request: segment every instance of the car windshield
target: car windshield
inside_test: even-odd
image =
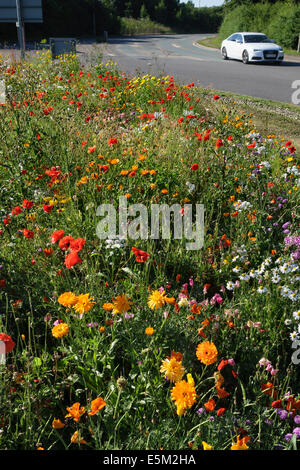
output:
[[[272,42],[267,36],[263,35],[244,35],[244,39],[245,43],[270,43]]]

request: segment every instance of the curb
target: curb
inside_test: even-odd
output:
[[[217,48],[205,46],[197,43],[198,42],[193,42],[193,46],[204,49],[209,50],[219,51],[219,49]],[[202,38],[205,39],[207,38]]]

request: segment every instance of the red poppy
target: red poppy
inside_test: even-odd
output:
[[[191,167],[192,170],[194,171],[198,170],[199,166],[198,164],[193,164]]]
[[[225,413],[226,409],[227,408],[221,408],[217,410],[217,416],[221,416]]]
[[[15,344],[11,337],[8,335],[4,333],[0,333],[0,347],[1,345],[2,347],[1,343],[3,344],[4,343],[4,351],[1,350],[3,349],[1,346],[0,349],[0,351],[6,353],[4,354],[11,352],[15,346]]]
[[[70,246],[71,251],[77,251],[75,252],[81,251],[85,244],[85,239],[81,238],[76,238],[78,239],[72,240],[71,239]]]
[[[71,242],[74,241],[73,237],[71,236],[66,236],[61,239],[60,238],[59,245],[60,249],[64,251],[68,250],[70,247]]]
[[[218,95],[214,95],[213,98],[215,100],[219,100],[220,98],[220,96]]]
[[[82,263],[82,260],[78,255],[76,251],[71,251],[66,257],[64,262],[65,266],[69,269],[74,266],[74,265],[78,263]]]
[[[273,401],[271,405],[273,408],[282,408],[282,404],[281,400],[275,400],[277,401]]]
[[[256,141],[252,142],[254,143],[248,145],[247,147],[250,149],[255,147],[256,143]]]
[[[132,250],[136,256],[136,261],[142,263],[146,262],[150,255],[150,254],[144,251],[138,249],[134,247],[132,247]]]
[[[23,208],[30,209],[33,205],[34,203],[33,202],[26,199],[24,199],[22,205]]]
[[[23,233],[24,237],[30,239],[34,237],[34,232],[27,229],[23,229]]]
[[[53,232],[51,236],[51,243],[53,243],[53,244],[57,242],[63,238],[64,237],[64,233],[65,233],[63,229],[62,230],[58,230]]]
[[[53,109],[52,107],[47,107],[49,108],[44,108],[43,113],[44,111],[44,115],[48,115]]]
[[[20,206],[16,206],[16,207],[12,209],[12,215],[19,215],[22,211],[21,207]]]
[[[50,213],[52,211],[53,207],[53,205],[49,205],[45,204],[43,205],[43,209],[46,213]]]
[[[108,141],[108,145],[110,146],[114,145],[118,143],[117,138],[110,138]]]
[[[222,146],[223,146],[223,142],[222,139],[218,138],[216,142],[216,148],[218,148]]]

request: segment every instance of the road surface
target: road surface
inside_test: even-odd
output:
[[[110,60],[117,62],[122,71],[129,73],[145,73],[169,75],[173,75],[176,81],[183,84],[194,82],[196,86],[208,87],[216,90],[233,92],[249,96],[274,100],[288,103],[292,103],[292,94],[295,90],[291,87],[294,80],[300,80],[300,59],[287,56],[281,65],[265,64],[251,64],[245,65],[241,62],[232,60],[228,61],[223,60],[219,51],[214,49],[196,46],[196,41],[208,35],[192,35],[154,35],[130,37],[110,38],[107,44],[102,45],[103,55],[103,60]]]

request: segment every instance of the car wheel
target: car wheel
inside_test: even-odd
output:
[[[247,51],[245,49],[242,54],[242,60],[244,64],[248,64],[249,62],[249,56]]]
[[[222,56],[224,60],[228,60],[227,51],[225,47],[223,47],[222,50]]]

